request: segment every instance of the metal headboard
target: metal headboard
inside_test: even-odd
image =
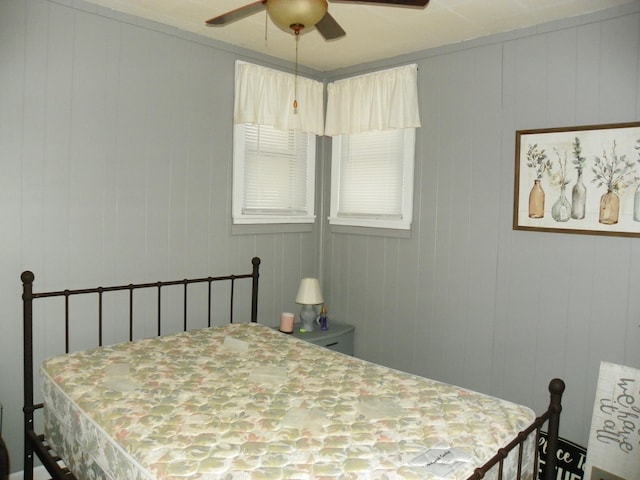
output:
[[[257,323],[258,286],[260,258],[254,257],[252,261],[252,273],[243,274],[159,282],[121,285],[106,287],[33,293],[34,274],[30,271],[22,272],[23,291],[24,371],[24,429],[25,433],[24,458],[24,480],[32,480],[34,455],[35,452],[54,479],[74,479],[68,470],[60,470],[59,460],[45,444],[44,436],[34,431],[34,411],[43,408],[42,404],[34,404],[33,313],[33,301],[40,298],[55,297],[64,297],[65,352],[69,353],[70,310],[69,299],[74,295],[97,294],[98,322],[98,346],[103,346],[103,295],[108,292],[129,291],[129,342],[134,339],[133,327],[134,323],[134,292],[143,289],[155,289],[157,293],[157,311],[156,332],[159,337],[162,333],[162,292],[165,287],[183,285],[183,330],[187,330],[188,287],[193,284],[206,283],[208,288],[207,325],[211,327],[212,311],[212,300],[211,289],[212,283],[226,281],[231,283],[229,306],[229,322],[233,324],[235,281],[243,279],[252,279],[251,296],[251,311],[250,322]]]

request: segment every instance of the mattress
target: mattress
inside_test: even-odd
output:
[[[535,414],[526,407],[447,384],[405,373],[313,345],[258,324],[242,323],[126,343],[46,359],[41,366],[41,383],[45,407],[45,432],[49,442],[79,479],[234,479],[375,478],[464,479],[534,420]],[[535,440],[527,442],[523,463],[531,473]],[[504,478],[515,478],[515,455],[506,461]]]

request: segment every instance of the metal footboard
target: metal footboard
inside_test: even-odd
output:
[[[516,438],[507,445],[499,450],[491,459],[482,466],[477,468],[467,480],[482,480],[491,469],[497,469],[497,480],[521,480],[525,474],[522,470],[522,461],[524,444],[530,436],[535,435],[535,457],[530,479],[536,479],[538,468],[538,448],[541,428],[547,422],[548,446],[545,462],[546,461],[545,478],[540,480],[554,480],[556,473],[556,452],[558,447],[559,429],[559,419],[562,408],[561,401],[565,386],[563,380],[556,378],[549,383],[550,402],[547,410],[541,415],[527,428],[519,433]],[[518,450],[518,470],[516,479],[503,479],[503,462],[511,452]]]

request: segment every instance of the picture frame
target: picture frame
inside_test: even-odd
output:
[[[640,122],[622,123],[525,130],[516,131],[513,229],[565,233],[640,237]]]

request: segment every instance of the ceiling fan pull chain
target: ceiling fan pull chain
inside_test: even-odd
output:
[[[298,103],[297,98],[297,91],[298,69],[298,57],[299,37],[300,29],[295,29],[295,65],[294,88],[294,94],[293,107],[297,114]]]
[[[265,10],[265,25],[264,32],[265,46],[268,46],[268,12],[269,11]]]

